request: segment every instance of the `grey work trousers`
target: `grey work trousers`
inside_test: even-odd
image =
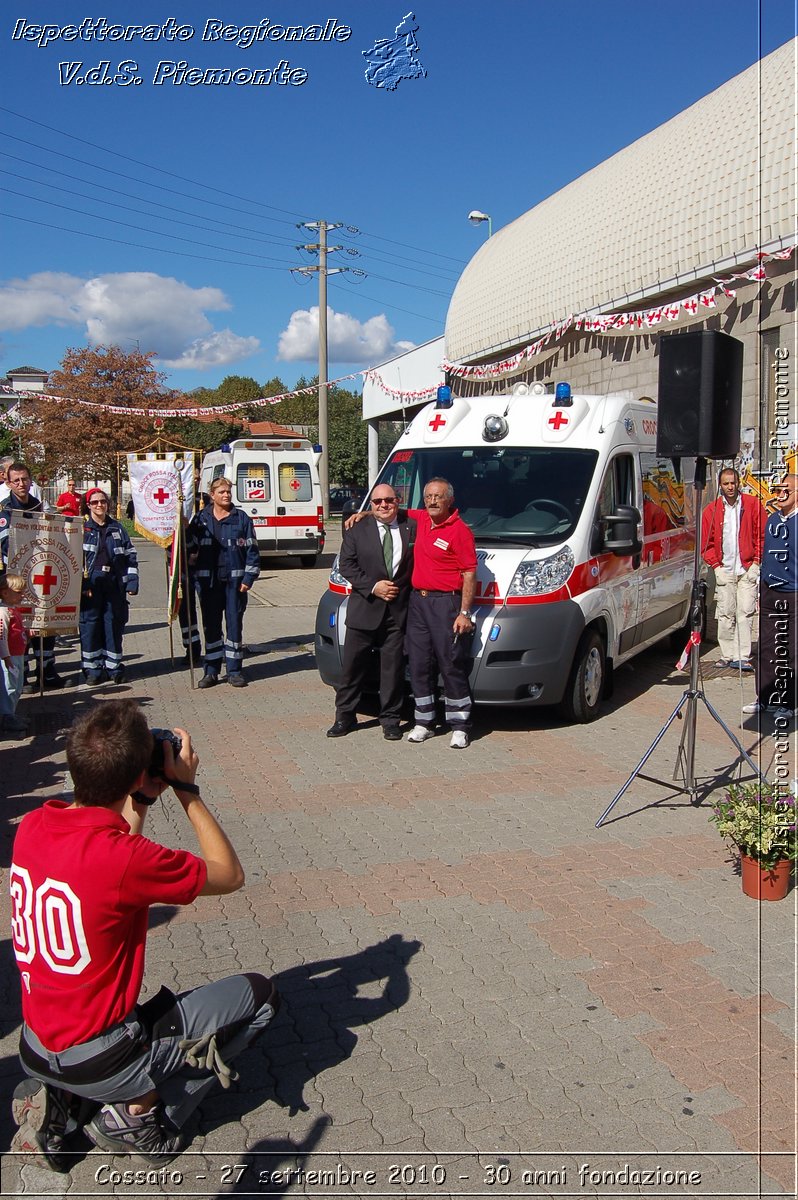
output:
[[[180,1041],[195,1040],[215,1033],[222,1057],[227,1064],[255,1040],[273,1019],[279,1002],[270,979],[252,972],[223,979],[180,994],[150,1029],[146,1003],[136,1007],[126,1019],[103,1034],[56,1054],[47,1050],[28,1026],[22,1027],[20,1060],[27,1074],[84,1098],[104,1103],[131,1101],[155,1089],[160,1097],[166,1117],[179,1130],[216,1081],[216,1074],[187,1065],[185,1049],[180,1049]],[[121,1058],[125,1058],[125,1040],[131,1043],[132,1055],[119,1070],[105,1077],[75,1084],[72,1072],[83,1068],[94,1059],[121,1049]],[[46,1060],[46,1067],[31,1067],[31,1055]]]

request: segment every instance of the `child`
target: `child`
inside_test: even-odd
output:
[[[16,709],[23,686],[25,653],[27,642],[27,636],[19,609],[15,605],[19,603],[26,586],[25,579],[18,574],[6,574],[0,584],[0,732],[11,736],[24,737],[28,735],[28,724],[16,716]]]

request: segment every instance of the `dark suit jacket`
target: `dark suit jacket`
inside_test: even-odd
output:
[[[403,626],[406,620],[413,563],[413,546],[416,534],[416,521],[400,512],[398,519],[403,552],[393,579],[399,590],[398,596],[389,604],[371,593],[376,583],[386,578],[380,524],[375,518],[366,518],[344,532],[339,561],[339,571],[353,585],[347,608],[346,625],[354,629],[377,630],[390,607],[395,620]]]

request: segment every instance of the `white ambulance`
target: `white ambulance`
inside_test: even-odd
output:
[[[488,705],[558,705],[569,720],[585,723],[597,717],[602,696],[609,694],[613,668],[689,623],[695,553],[694,460],[672,460],[656,455],[657,410],[654,401],[623,395],[571,395],[568,384],[558,384],[555,394],[517,384],[511,393],[477,397],[444,397],[424,407],[408,426],[379,474],[378,482],[392,484],[405,507],[422,509],[424,482],[439,475],[454,486],[456,508],[475,535],[478,563],[471,683],[475,702]],[[348,583],[337,571],[337,560],[316,618],[316,656],[322,680],[334,686],[340,681]]]
[[[307,438],[297,437],[272,437],[237,439],[206,455],[201,465],[200,490],[207,495],[214,479],[224,476],[233,481],[233,503],[242,508],[253,520],[261,556],[298,555],[303,566],[312,567],[323,549],[325,538],[322,501],[318,469],[319,455]]]

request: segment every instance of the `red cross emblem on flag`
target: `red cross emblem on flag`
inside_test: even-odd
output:
[[[32,580],[35,585],[41,587],[42,594],[47,598],[50,593],[56,586],[58,582],[58,575],[54,572],[49,564],[45,566],[44,571],[40,574],[33,576]]]
[[[164,489],[161,485],[153,494],[153,499],[155,499],[158,504],[165,504],[172,494],[164,490]]]
[[[558,410],[553,417],[548,419],[548,424],[552,426],[555,431],[559,431],[560,427],[569,423],[569,418],[564,415],[561,410]]]

